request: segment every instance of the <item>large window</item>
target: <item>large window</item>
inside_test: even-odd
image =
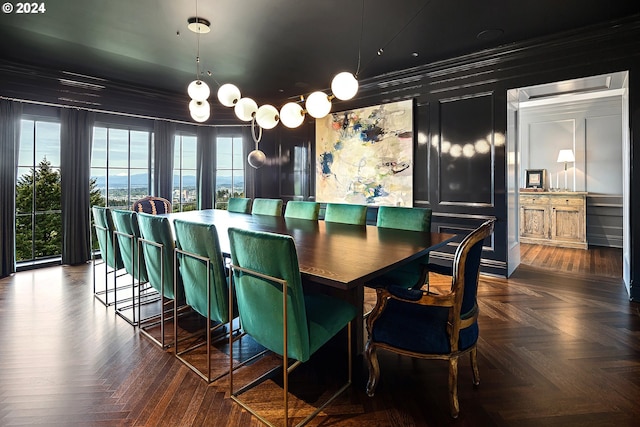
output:
[[[175,136],[174,155],[173,184],[173,193],[172,208],[174,212],[195,210],[197,206],[196,175],[196,163],[197,139],[195,135],[178,134]]]
[[[230,136],[218,137],[216,144],[217,148],[216,153],[217,157],[216,174],[216,192],[215,207],[219,209],[226,209],[230,197],[245,197],[244,174],[244,162],[242,136],[237,134],[236,136]]]
[[[60,124],[48,121],[32,120],[21,120],[21,127],[16,188],[16,262],[28,262],[61,256],[62,248],[60,161]]]
[[[151,172],[152,133],[148,131],[95,126],[93,134],[93,141],[91,159],[91,177],[106,202],[106,206],[127,209],[138,199],[151,194]]]

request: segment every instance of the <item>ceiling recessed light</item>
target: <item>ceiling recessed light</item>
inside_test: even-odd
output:
[[[205,34],[210,32],[210,22],[204,18],[198,17],[192,17],[188,19],[188,29],[195,33],[201,34]]]
[[[418,52],[414,52],[410,55],[413,57],[418,57],[419,55],[419,53]]]

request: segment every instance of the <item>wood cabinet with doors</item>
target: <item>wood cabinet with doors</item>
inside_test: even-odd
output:
[[[586,192],[544,192],[526,193],[522,192],[519,197],[520,209],[520,242],[525,243],[540,244],[564,247],[587,249],[586,230]]]

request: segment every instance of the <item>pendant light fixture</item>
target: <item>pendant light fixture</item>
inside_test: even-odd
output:
[[[210,95],[210,88],[205,82],[201,80],[200,65],[200,34],[205,34],[210,32],[210,22],[204,18],[198,17],[198,9],[196,0],[196,16],[188,18],[188,29],[195,33],[197,38],[196,74],[196,79],[188,85],[187,91],[191,99],[189,106],[191,117],[198,122],[204,122],[210,118],[210,105],[207,100]]]

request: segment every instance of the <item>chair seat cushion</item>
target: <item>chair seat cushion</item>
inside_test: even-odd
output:
[[[310,347],[310,354],[314,353],[323,345],[333,337],[351,321],[355,318],[357,311],[353,305],[339,299],[320,294],[313,294],[304,296],[309,333]]]
[[[449,309],[444,307],[424,306],[391,299],[381,316],[376,320],[372,333],[372,341],[379,343],[383,343],[403,350],[428,354],[446,354],[451,352],[447,329],[448,315]],[[458,345],[459,351],[467,349],[476,343],[479,332],[477,321],[471,326],[461,330]]]

